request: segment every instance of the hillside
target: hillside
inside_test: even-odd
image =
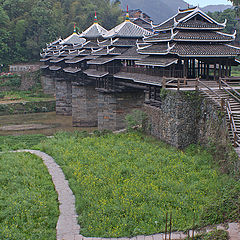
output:
[[[214,11],[222,12],[227,9],[232,8],[232,5],[226,5],[223,4],[219,5],[209,5],[201,9],[205,12],[216,12]]]
[[[19,1],[13,0],[0,0],[0,65],[2,64],[6,66],[11,63],[38,60],[40,49],[45,46],[46,43],[54,40],[60,36],[64,38],[73,32],[73,27],[75,23],[79,32],[83,31],[93,23],[95,9],[97,12],[99,21],[105,28],[110,29],[118,23],[122,13],[118,3],[111,3],[110,0],[46,0],[42,1],[32,0],[23,0]]]
[[[140,9],[151,17],[154,22],[155,23],[159,23],[165,20],[173,15],[175,15],[179,7],[181,8],[185,8],[187,7],[187,3],[182,0],[167,0],[169,1],[161,0],[121,0],[121,4],[123,9],[126,9],[127,4],[128,4],[130,9]]]
[[[155,24],[157,23],[161,23],[163,21],[176,14],[178,8],[185,8],[189,5],[183,0],[167,0],[169,1],[161,0],[121,0],[121,5],[123,9],[126,9],[127,4],[128,4],[130,9],[140,9],[151,17]],[[227,5],[219,4],[221,5],[210,5],[203,8],[201,9],[205,12],[210,12],[221,11],[221,12],[227,9],[233,7],[230,5],[231,4]]]

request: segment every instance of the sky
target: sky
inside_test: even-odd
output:
[[[231,2],[227,0],[185,0],[185,2],[189,3],[191,5],[196,5],[194,6],[200,5],[198,6],[203,7],[209,5],[218,5],[220,4],[231,5]]]

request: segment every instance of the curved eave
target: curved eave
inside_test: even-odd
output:
[[[147,43],[151,43],[160,42],[168,42],[172,40],[171,38],[167,38],[165,39],[151,40],[147,41],[149,40],[143,40]]]
[[[138,52],[139,54],[146,55],[166,55],[170,53],[168,51],[164,53],[160,53],[146,52],[142,53],[144,52]]]
[[[175,54],[179,56],[180,57],[195,57],[193,58],[200,57],[214,58],[218,57],[216,58],[223,57],[236,57],[239,55],[183,55],[176,53],[172,53],[170,54]]]
[[[195,27],[196,28],[192,27],[179,27],[177,25],[174,29],[190,30],[213,30],[214,31],[219,30],[223,30],[224,28],[225,27],[213,28],[203,28],[205,27],[201,28]]]
[[[224,40],[210,39],[206,40],[202,39],[174,39],[176,38],[172,39],[175,41],[182,42],[216,42],[220,43],[223,42],[227,43],[225,42],[230,42],[234,41],[234,39],[228,40]]]

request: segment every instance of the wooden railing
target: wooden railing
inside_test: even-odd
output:
[[[233,139],[234,147],[240,147],[239,141],[240,139],[239,133],[238,135],[237,131],[233,115],[229,101],[227,99],[226,104],[226,110],[230,123],[230,127],[233,134]]]
[[[121,71],[124,72],[132,73],[143,74],[154,76],[163,77],[170,77],[179,78],[183,78],[183,71],[181,70],[162,70],[155,68],[149,68],[137,67],[131,66],[127,66],[125,67],[121,67]]]
[[[198,85],[196,88],[201,88],[201,85],[205,87],[203,88],[206,88],[220,100],[220,104],[215,98],[212,98],[210,94],[202,89],[203,92],[207,95],[218,105],[220,105],[222,111],[225,111],[229,119],[230,127],[233,134],[233,141],[234,147],[240,147],[240,137],[237,131],[236,125],[234,119],[230,103],[228,99],[223,98],[217,93],[213,90],[206,84],[198,79],[197,81]],[[231,87],[228,85],[227,83],[228,87]],[[230,93],[229,91],[226,92]],[[234,88],[233,90],[235,91]],[[240,94],[239,95],[240,97]]]
[[[233,88],[231,87],[233,86],[231,86],[224,81],[222,80],[224,79],[219,79],[219,88],[222,89],[230,95],[236,100],[239,102],[240,102],[240,93]],[[223,87],[225,86],[228,88]],[[232,94],[234,93],[237,95]],[[229,91],[230,90],[232,91]]]

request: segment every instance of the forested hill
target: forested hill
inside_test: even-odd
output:
[[[95,9],[97,12],[99,21],[105,28],[109,29],[117,24],[121,15],[121,10],[118,1],[112,2],[109,0],[0,0],[0,63],[5,65],[11,63],[16,62],[38,60],[40,49],[45,46],[45,43],[55,40],[59,36],[65,37],[72,32],[74,23],[78,26],[80,32],[89,26],[93,23]]]

